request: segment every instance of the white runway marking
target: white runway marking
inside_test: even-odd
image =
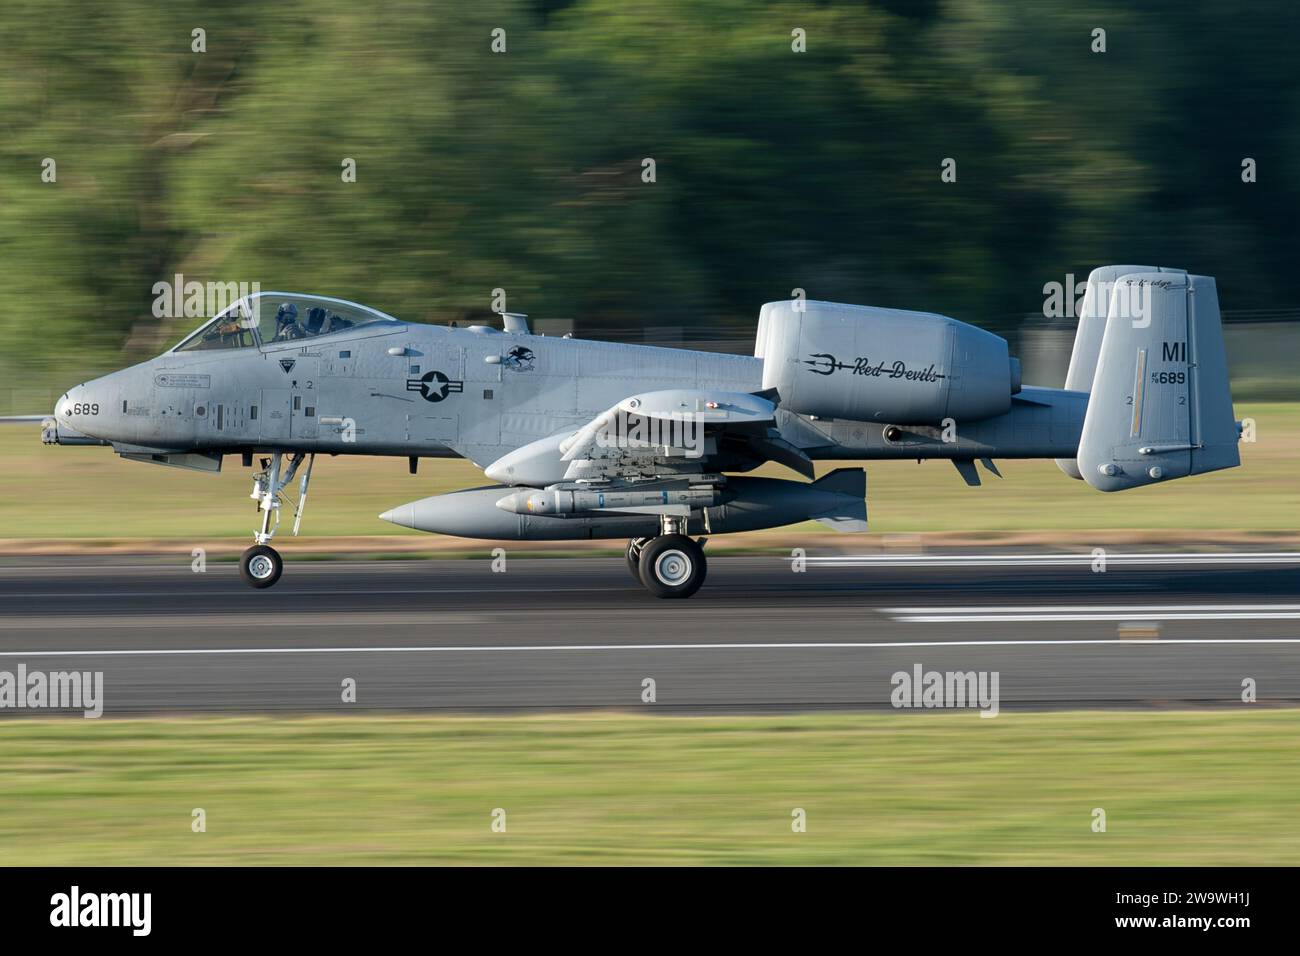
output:
[[[1115,606],[1093,605],[1016,607],[988,606],[891,608],[882,609],[897,621],[907,623],[1103,622],[1123,622],[1137,618],[1153,621],[1200,620],[1263,620],[1300,619],[1300,604],[1237,605],[1185,604],[1181,605],[1135,605]]]
[[[966,615],[928,615],[898,616],[893,619],[902,623],[1017,623],[1052,622],[1115,622],[1134,621],[1134,615],[1101,614],[1097,615],[1077,614],[1024,614],[982,615],[970,614]],[[1148,613],[1140,616],[1144,621],[1226,621],[1239,620],[1248,621],[1300,619],[1300,612],[1283,612],[1279,613]]]
[[[293,588],[291,593],[296,596],[340,596],[353,595],[376,596],[440,594],[502,594],[505,587],[477,588],[463,587],[443,588],[421,587],[400,589],[340,588],[315,589]],[[31,592],[2,592],[0,597],[25,598],[134,598],[175,597],[175,591],[124,591],[107,589],[102,591],[65,592],[61,591]],[[589,592],[619,590],[640,590],[634,583],[623,586],[609,587],[562,587],[533,588],[513,587],[507,589],[512,593]],[[231,594],[249,594],[248,588],[240,588],[227,592],[213,592],[209,594],[191,593],[196,597],[227,597]],[[274,593],[290,593],[288,589]]]
[[[889,567],[921,566],[926,567],[997,567],[1020,566],[1046,567],[1089,566],[1096,560],[1090,553],[1063,554],[883,555],[810,556],[803,559],[807,565],[850,567],[884,566]],[[1106,566],[1237,564],[1241,565],[1300,564],[1300,552],[1261,552],[1109,553],[1105,555]]]
[[[77,657],[158,656],[274,655],[378,653],[579,652],[688,650],[798,650],[929,649],[953,647],[1091,646],[1282,645],[1300,645],[1299,638],[1108,639],[979,640],[866,642],[769,642],[713,643],[516,645],[436,645],[357,647],[199,648],[0,651],[0,657]]]
[[[924,606],[883,608],[888,613],[906,614],[927,613],[1026,613],[1047,611],[1058,612],[1138,613],[1160,611],[1300,611],[1300,604],[1220,604],[1198,603],[1172,604],[1140,604],[1106,605],[1096,603],[1083,605],[1044,605],[1022,606],[988,605],[946,606],[928,605]]]

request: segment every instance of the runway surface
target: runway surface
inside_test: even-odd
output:
[[[287,562],[283,580],[267,592],[247,588],[233,565],[213,563],[197,574],[185,553],[166,563],[149,564],[137,559],[9,559],[0,564],[0,671],[103,671],[105,715],[157,712],[336,712],[360,709],[478,711],[578,708],[763,711],[890,708],[891,677],[897,671],[997,671],[1002,709],[1241,705],[1243,679],[1255,680],[1260,704],[1300,702],[1300,559],[1155,558],[1136,566],[1112,559],[1102,574],[1080,559],[980,557],[811,562],[800,574],[779,557],[713,557],[705,589],[688,601],[655,600],[633,582],[621,558],[509,559],[504,574],[469,560]],[[356,703],[341,700],[346,678],[356,681]],[[655,703],[642,702],[646,678],[654,680]],[[31,710],[0,708],[0,716],[31,715]]]

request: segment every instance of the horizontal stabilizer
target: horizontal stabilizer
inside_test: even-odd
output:
[[[1053,402],[1042,397],[1032,396],[1022,391],[1022,392],[1012,396],[1012,403],[1013,407],[1019,405],[1026,405],[1045,408],[1050,408],[1054,407]]]

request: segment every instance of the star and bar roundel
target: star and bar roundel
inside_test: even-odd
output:
[[[418,391],[425,400],[432,402],[440,402],[450,394],[462,393],[464,389],[463,381],[449,379],[443,372],[434,370],[426,373],[421,378],[414,378],[406,380],[406,387],[408,391]]]

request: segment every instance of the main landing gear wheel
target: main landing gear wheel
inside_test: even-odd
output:
[[[668,534],[654,538],[641,548],[639,559],[639,574],[641,582],[654,595],[661,598],[688,598],[698,590],[706,578],[707,568],[702,547],[690,537],[680,534]]]
[[[643,549],[650,539],[646,538],[630,538],[625,553],[627,566],[633,578],[639,583],[641,582],[640,565],[640,556]]]
[[[257,545],[246,550],[241,557],[240,566],[241,575],[248,584],[255,588],[261,589],[270,587],[278,581],[283,569],[283,562],[277,550],[265,545]]]

